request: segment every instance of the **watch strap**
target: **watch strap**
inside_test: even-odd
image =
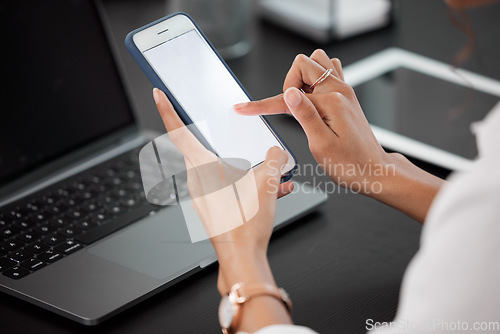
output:
[[[265,295],[273,297],[284,303],[284,304],[288,310],[291,314],[292,306],[291,300],[288,294],[283,288],[279,288],[273,285],[264,283],[252,283],[248,284],[236,283],[231,289],[230,295],[230,299],[235,303],[242,304],[248,300],[260,296],[265,296]]]

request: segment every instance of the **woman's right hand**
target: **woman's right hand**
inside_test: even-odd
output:
[[[308,139],[309,148],[318,163],[336,184],[375,198],[402,211],[419,221],[423,222],[430,206],[443,181],[417,167],[400,154],[394,153],[386,153],[375,137],[352,88],[344,80],[341,62],[335,58],[331,59],[323,50],[317,50],[309,57],[299,54],[295,59],[286,77],[283,89],[284,93],[264,100],[235,105],[235,111],[243,115],[264,115],[285,113],[293,115],[302,127]],[[325,80],[314,88],[309,87],[329,69],[333,71]]]
[[[380,170],[387,172],[387,168],[391,163],[391,156],[385,152],[376,139],[357,100],[354,90],[344,81],[341,64],[338,59],[330,59],[323,50],[317,50],[309,57],[299,54],[295,59],[286,77],[283,89],[284,94],[263,100],[235,106],[236,112],[246,115],[288,113],[292,114],[301,125],[307,136],[310,150],[318,163],[336,184],[370,195],[372,184],[383,176]],[[332,74],[328,78],[313,89],[309,87],[328,69],[332,69]],[[380,169],[375,175],[376,168]],[[308,93],[302,93],[300,89]]]

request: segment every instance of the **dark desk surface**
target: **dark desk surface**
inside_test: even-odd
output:
[[[309,326],[322,333],[364,333],[365,320],[390,321],[395,314],[401,280],[405,269],[418,247],[420,225],[398,212],[366,197],[343,192],[330,195],[329,202],[314,213],[275,233],[269,249],[269,258],[278,283],[289,291],[294,301],[294,319],[296,323]],[[401,1],[396,1],[395,24],[391,27],[341,42],[336,42],[321,46],[269,24],[256,21],[251,24],[251,37],[254,47],[250,55],[229,64],[255,99],[279,93],[286,73],[296,53],[310,54],[316,47],[323,47],[330,55],[338,57],[346,65],[390,46],[398,46],[449,63],[466,39],[448,20],[446,8],[442,0]],[[96,327],[85,327],[6,295],[0,296],[0,329],[2,333],[177,333],[218,333],[217,308],[219,297],[216,289],[217,267],[213,266]],[[108,1],[105,4],[124,68],[135,109],[142,127],[164,131],[151,98],[151,85],[125,51],[122,41],[127,32],[163,15],[165,2],[159,0],[127,1]],[[476,52],[463,67],[500,80],[500,45],[497,34],[500,29],[500,5],[495,5],[485,9],[472,10],[471,19],[478,35]],[[302,163],[313,162],[305,137],[299,126],[290,118],[275,116],[270,120]],[[426,165],[430,171],[442,175],[445,171]]]

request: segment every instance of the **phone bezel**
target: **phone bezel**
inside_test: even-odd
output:
[[[147,50],[157,46],[192,30],[196,30],[204,42],[217,56],[248,98],[252,101],[251,97],[203,33],[197,26],[195,22],[185,13],[176,13],[151,23],[130,33],[126,38],[127,46],[134,57],[153,83],[158,86],[158,82],[161,83],[159,88],[162,88],[172,102],[177,112],[185,124],[193,124],[187,113],[155,72],[152,66],[143,54]],[[264,116],[259,116],[280,144],[288,156],[288,161],[283,171],[282,182],[286,181],[291,178],[296,167],[296,162],[295,158],[284,142],[277,134]],[[145,64],[140,64],[134,51],[138,52]],[[254,168],[263,163],[261,162],[251,167]],[[132,43],[136,50],[130,48]],[[152,71],[155,77],[151,79]],[[204,143],[207,146],[206,140]]]

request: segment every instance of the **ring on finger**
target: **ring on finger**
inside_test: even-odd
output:
[[[329,68],[311,85],[310,86],[311,89],[315,88],[317,86],[327,79],[331,74],[333,71],[333,69]]]

